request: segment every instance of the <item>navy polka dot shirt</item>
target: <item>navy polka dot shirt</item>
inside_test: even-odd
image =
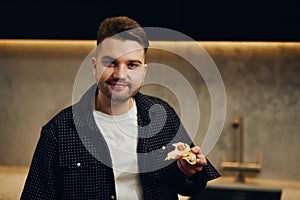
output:
[[[93,109],[93,100],[97,91],[96,84],[87,91],[78,103],[63,110],[54,117],[43,127],[32,161],[29,172],[21,197],[22,200],[71,199],[99,200],[116,199],[116,194],[112,162],[107,144],[97,126],[92,113]],[[199,193],[205,188],[207,181],[214,179],[220,176],[219,174],[209,161],[207,166],[201,171],[190,177],[186,177],[178,168],[176,162],[168,160],[164,160],[169,152],[175,148],[171,144],[178,142],[184,142],[194,146],[191,140],[186,132],[174,110],[165,102],[158,98],[137,93],[135,97],[138,113],[138,133],[139,137],[137,146],[139,174],[141,180],[143,199],[152,200],[167,200],[178,199],[178,194],[185,195],[193,195]]]

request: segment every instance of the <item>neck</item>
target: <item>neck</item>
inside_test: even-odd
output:
[[[114,102],[109,99],[106,97],[100,97],[102,96],[98,94],[95,98],[95,108],[96,110],[109,115],[121,115],[126,113],[132,108],[134,104],[134,100],[132,97],[125,101],[119,102]]]

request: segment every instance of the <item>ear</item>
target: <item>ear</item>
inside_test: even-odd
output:
[[[94,77],[96,77],[97,73],[97,60],[94,56],[92,59],[93,73]]]
[[[148,67],[146,63],[144,66],[144,78],[145,78],[147,71]]]

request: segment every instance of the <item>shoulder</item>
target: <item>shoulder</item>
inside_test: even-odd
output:
[[[158,97],[149,95],[146,95],[139,92],[135,96],[135,98],[138,110],[139,111],[143,113],[149,113],[151,116],[151,113],[157,113],[162,114],[162,116],[166,115],[173,118],[176,117],[178,117],[177,114],[174,109],[169,103],[162,99]]]
[[[73,123],[73,117],[72,110],[72,106],[68,106],[60,111],[51,118],[42,128],[45,131],[49,131],[57,128],[66,124]]]

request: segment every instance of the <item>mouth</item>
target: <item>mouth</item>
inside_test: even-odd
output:
[[[117,82],[113,81],[115,82],[109,82],[108,84],[115,90],[122,90],[126,88],[129,88],[129,84],[121,82]]]

